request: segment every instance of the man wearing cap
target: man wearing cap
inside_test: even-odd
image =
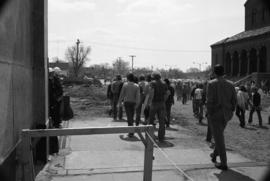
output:
[[[207,87],[206,102],[207,109],[208,113],[208,120],[210,124],[211,130],[212,131],[215,143],[215,147],[214,152],[210,154],[210,156],[218,169],[224,170],[228,170],[227,162],[227,158],[224,137],[224,131],[226,127],[227,123],[232,117],[235,110],[237,100],[236,96],[236,92],[232,82],[229,81],[223,78],[224,72],[224,67],[218,64],[214,68],[214,73],[216,78],[210,81],[209,82]],[[219,156],[222,163],[216,163],[216,157]]]
[[[164,141],[165,133],[165,123],[166,117],[165,119],[166,113],[166,111],[165,102],[170,94],[167,86],[161,79],[161,74],[158,72],[153,72],[152,75],[153,80],[150,85],[149,98],[150,107],[150,111],[149,120],[150,124],[154,124],[155,115],[157,114],[158,119],[159,123],[158,138],[160,142]]]

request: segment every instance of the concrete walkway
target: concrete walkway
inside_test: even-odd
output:
[[[50,174],[50,180],[55,181],[103,181],[107,180],[120,181],[124,180],[135,181],[141,181],[143,176],[144,146],[137,135],[133,139],[128,138],[126,134],[114,134],[110,135],[101,135],[77,136],[67,137],[65,149],[61,151],[60,156],[54,158],[45,170]],[[229,149],[227,153],[230,170],[225,172],[214,168],[210,160],[209,155],[212,151],[204,141],[192,136],[189,131],[179,126],[173,125],[171,128],[166,130],[166,142],[158,145],[165,152],[165,156],[158,148],[154,148],[153,175],[153,181],[179,181],[184,180],[183,176],[168,159],[171,159],[180,168],[184,170],[192,179],[201,181],[205,180],[216,181],[247,181],[260,180],[266,170],[265,163],[256,163],[236,153]],[[126,122],[113,122],[111,118],[92,118],[89,120],[74,120],[69,122],[69,128],[83,127],[126,126]],[[40,176],[38,180],[42,180]]]

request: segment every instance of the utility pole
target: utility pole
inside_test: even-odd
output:
[[[119,75],[120,73],[122,68],[121,61],[121,57],[118,57],[118,63],[117,67],[118,71],[117,69]]]
[[[133,68],[134,62],[134,57],[137,57],[134,55],[130,55],[130,56],[132,60],[132,72],[133,74],[134,66]]]
[[[78,38],[76,43],[77,45],[76,59],[77,64],[79,60],[78,61],[79,52],[79,48],[80,40]]]

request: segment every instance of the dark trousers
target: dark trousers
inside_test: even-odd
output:
[[[194,106],[196,117],[197,115],[200,123],[203,118],[203,105],[201,100],[194,100],[194,102],[195,106]]]
[[[207,131],[206,140],[207,142],[211,142],[212,138],[212,133],[210,124],[208,120],[207,119],[208,122],[207,127]]]
[[[245,126],[245,110],[244,110],[239,106],[237,104],[236,110],[236,114],[239,119],[240,123],[240,126],[243,127]]]
[[[171,111],[172,103],[166,103],[166,125],[169,126],[170,125],[171,115]]]
[[[118,100],[119,100],[119,96],[118,95],[114,95],[113,98],[113,109],[112,107],[113,111],[113,118],[116,119],[117,119],[117,115],[118,115],[118,118],[121,119],[122,119],[122,116],[123,112],[122,107],[119,107],[119,111],[117,108]]]
[[[136,125],[140,125],[139,124],[141,120],[141,112],[142,106],[142,102],[141,102],[136,109]]]
[[[165,107],[165,103],[163,102],[158,103],[160,102],[156,103],[152,103],[152,105],[150,107],[150,111],[149,120],[150,124],[154,124],[155,117],[156,113],[158,118],[159,123],[158,138],[161,141],[163,141],[165,136],[165,110],[166,112]]]
[[[125,109],[127,117],[128,126],[133,126],[134,122],[134,118],[135,108],[136,103],[132,102],[124,102]]]
[[[215,144],[214,152],[214,156],[220,156],[221,164],[223,165],[227,165],[227,159],[225,143],[224,136],[224,131],[226,127],[227,123],[224,118],[223,113],[219,114],[221,115],[209,116],[209,118],[208,119],[210,124],[212,133],[214,138]]]
[[[187,100],[187,94],[183,93],[185,94],[182,94],[182,104],[186,104]]]
[[[195,99],[193,97],[192,102],[192,106],[194,115],[198,114],[197,113],[196,110],[197,112],[195,105],[196,107]]]
[[[146,106],[144,111],[145,121],[146,122],[148,123],[149,121],[150,107],[148,106]]]
[[[254,106],[252,106],[250,112],[249,117],[249,121],[247,122],[252,123],[253,119],[253,114],[256,110],[258,117],[259,121],[259,125],[262,126],[262,121],[261,112],[259,108]]]
[[[56,103],[52,106],[50,106],[50,111],[49,109],[51,120],[52,118],[52,123],[53,127],[58,128],[59,128],[61,123],[60,108],[61,103],[59,102]]]

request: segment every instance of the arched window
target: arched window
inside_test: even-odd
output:
[[[233,68],[232,72],[233,70],[232,74],[233,76],[237,76],[239,72],[238,73],[239,69],[239,57],[238,52],[234,52],[233,57],[233,61],[232,59],[233,63]]]
[[[257,72],[257,53],[256,49],[251,49],[250,54],[250,58],[249,56],[250,60],[250,66],[249,64],[250,68],[250,72],[249,73]]]
[[[231,57],[230,53],[228,53],[226,54],[225,67],[225,71],[227,75],[230,75],[232,70],[231,69]]]
[[[256,9],[254,9],[252,10],[251,19],[251,23],[253,26],[256,22],[256,13],[257,15]]]
[[[240,58],[241,56],[241,70],[240,74],[241,76],[246,75],[248,67],[247,65],[248,63],[247,51],[246,50],[242,50],[241,54]]]
[[[258,68],[259,72],[266,72],[267,64],[267,50],[265,46],[261,48],[259,53],[259,57],[260,59],[259,66]]]

